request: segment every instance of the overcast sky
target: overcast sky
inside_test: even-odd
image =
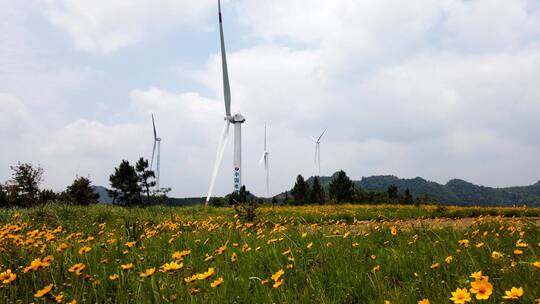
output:
[[[321,146],[322,175],[343,169],[353,178],[390,173],[401,177],[421,177],[443,183],[454,177],[489,186],[527,185],[540,180],[540,0],[418,0],[402,1],[380,0],[232,0],[223,2],[225,29],[232,93],[232,110],[245,115],[243,146],[244,182],[255,194],[264,194],[264,170],[257,164],[262,154],[264,121],[269,123],[271,193],[278,193],[291,186],[297,174],[312,175],[314,148],[311,138],[329,127]],[[174,196],[205,196],[224,116],[215,0],[0,0],[0,182],[10,178],[9,166],[20,161],[38,163],[45,169],[45,186],[61,191],[77,176],[90,176],[95,184],[108,186],[108,176],[122,159],[134,161],[140,156],[150,157],[153,142],[150,114],[154,112],[162,142],[162,186],[172,187]],[[232,191],[232,144],[230,140],[216,185],[217,195]]]

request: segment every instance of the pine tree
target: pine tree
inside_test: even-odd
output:
[[[71,185],[67,187],[66,192],[69,198],[70,203],[80,205],[87,205],[94,204],[98,203],[99,194],[95,192],[91,186],[91,182],[88,178],[80,177],[75,179]]]
[[[34,168],[31,164],[25,163],[19,163],[15,166],[10,166],[13,172],[12,179],[8,181],[7,190],[8,196],[8,200],[10,200],[12,205],[16,205],[26,207],[33,206],[39,202],[39,195],[40,191],[39,186],[42,181],[43,171],[41,167]]]
[[[319,179],[316,175],[313,180],[313,182],[310,193],[310,203],[323,204],[324,204],[325,200],[325,195],[324,190],[320,183]]]
[[[342,170],[337,173],[337,175],[330,184],[329,189],[329,195],[338,202],[346,202],[346,201],[350,202],[354,193],[354,185],[353,183],[343,170]]]
[[[406,189],[404,193],[403,203],[407,205],[412,205],[414,203],[414,199],[409,190],[410,189]]]
[[[387,190],[388,198],[391,200],[395,200],[399,198],[399,196],[398,189],[396,185],[393,184],[389,186]]]
[[[291,191],[291,193],[294,199],[294,204],[297,205],[301,205],[306,203],[308,199],[309,189],[309,185],[305,181],[302,175],[298,175],[296,181],[295,185]]]
[[[156,180],[152,180],[156,177],[154,171],[148,169],[149,167],[148,161],[141,157],[138,161],[135,166],[136,171],[138,175],[140,186],[146,193],[146,204],[150,203],[150,189],[156,185]]]
[[[117,169],[116,167],[114,172],[109,178],[112,189],[108,192],[113,195],[113,203],[117,203],[128,206],[131,205],[142,204],[141,189],[139,183],[139,178],[134,167],[130,165],[128,161],[123,160]]]

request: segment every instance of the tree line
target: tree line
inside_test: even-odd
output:
[[[77,205],[91,205],[99,202],[99,195],[95,190],[89,177],[76,177],[73,181],[64,191],[56,192],[50,189],[40,189],[43,181],[44,170],[41,166],[28,163],[19,163],[10,167],[12,174],[11,178],[4,183],[0,183],[0,207],[30,207],[51,202],[59,202]],[[110,189],[107,190],[113,204],[124,206],[142,206],[165,203],[167,199],[167,193],[172,189],[168,188],[155,189],[155,173],[149,168],[148,161],[141,157],[133,166],[126,160],[122,160],[109,177]]]
[[[328,186],[328,194],[321,184],[320,178],[316,176],[311,179],[311,183],[305,180],[302,175],[298,175],[293,188],[289,191],[285,192],[282,203],[292,205],[339,203],[383,204],[403,204],[408,205],[430,203],[434,202],[428,196],[414,197],[407,188],[401,194],[396,185],[390,185],[386,192],[380,192],[366,191],[358,187],[355,187],[354,183],[342,169],[333,177]]]

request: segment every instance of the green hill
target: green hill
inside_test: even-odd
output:
[[[404,192],[407,188],[415,197],[427,196],[443,204],[498,206],[526,205],[540,207],[540,182],[529,186],[498,188],[487,187],[473,184],[464,180],[454,179],[443,185],[438,183],[426,180],[420,177],[409,179],[404,179],[389,175],[365,177],[358,181],[354,181],[355,187],[366,191],[385,192],[390,185],[396,185],[399,191]],[[327,188],[333,177],[320,177],[323,187]],[[308,183],[311,183],[313,177],[309,177]]]

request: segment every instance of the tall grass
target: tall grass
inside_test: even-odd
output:
[[[480,214],[476,208],[447,208],[441,211],[438,207],[358,206],[354,205],[262,208],[256,225],[239,222],[230,209],[176,208],[157,207],[137,209],[127,209],[101,205],[88,208],[57,205],[51,205],[39,208],[0,211],[1,228],[0,235],[0,272],[10,269],[18,275],[15,280],[0,287],[0,303],[51,303],[56,295],[64,295],[63,303],[75,299],[79,303],[382,303],[386,300],[392,303],[415,303],[425,297],[433,303],[448,303],[452,291],[459,287],[470,287],[471,273],[479,270],[489,277],[495,291],[485,303],[500,303],[505,291],[513,286],[525,288],[522,303],[531,303],[540,296],[539,269],[531,263],[539,260],[540,230],[536,221],[481,217],[470,226],[407,225],[401,220],[411,218],[458,217],[485,214],[524,215],[538,215],[528,209],[487,209]],[[172,272],[157,272],[150,277],[140,278],[140,272],[173,261],[173,252],[191,249],[190,254],[183,258],[183,269]],[[24,274],[24,270],[34,259],[49,255],[55,258],[48,266]],[[207,279],[186,283],[183,278],[206,271],[213,266],[216,273]],[[284,269],[283,284],[275,289],[271,276],[280,269]],[[34,293],[49,284],[54,284],[54,289],[44,297],[36,298]],[[83,263],[86,267],[79,276],[67,270],[76,263]],[[516,255],[516,242],[521,239],[528,247],[520,247],[522,254]],[[224,282],[215,289],[209,285],[220,277]],[[135,267],[123,272],[120,267],[132,263]],[[491,256],[495,250],[504,256],[497,260]],[[85,254],[78,253],[83,246],[92,250]],[[62,243],[69,246],[62,252],[58,251]],[[459,240],[468,240],[468,246],[460,245]],[[109,279],[113,274],[118,274],[118,281]],[[233,254],[237,254],[237,262],[231,261]],[[128,242],[136,242],[130,249]],[[222,246],[222,254],[215,251]],[[445,262],[450,255],[453,261]]]

